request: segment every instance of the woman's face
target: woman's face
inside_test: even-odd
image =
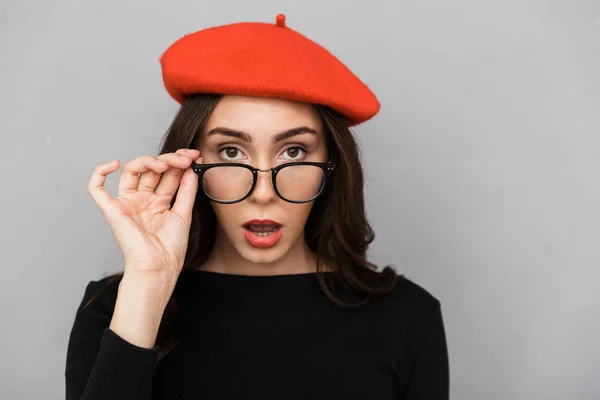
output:
[[[211,114],[202,131],[199,146],[204,164],[215,163],[240,163],[263,169],[269,169],[285,163],[300,161],[326,162],[328,154],[322,125],[318,112],[310,104],[281,99],[239,96],[223,96]],[[288,202],[280,198],[274,190],[270,172],[258,172],[256,185],[252,193],[243,201],[232,204],[212,203],[218,221],[217,244],[220,248],[235,249],[240,256],[253,263],[271,263],[279,260],[289,253],[300,255],[304,248],[304,226],[314,202],[298,204]],[[234,197],[240,194],[245,194],[252,184],[252,177],[248,170],[219,168],[207,171],[204,182],[206,189],[214,193],[213,197]],[[315,183],[322,178],[313,171],[296,166],[292,169],[283,169],[277,177],[277,188],[291,196],[302,196],[314,190]],[[277,226],[258,226],[260,222],[248,225],[251,220],[272,220]],[[286,132],[292,133],[281,137]]]

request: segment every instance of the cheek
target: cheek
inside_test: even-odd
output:
[[[303,229],[309,214],[312,208],[312,203],[305,204],[290,204],[290,207],[287,207],[286,212],[286,224],[291,227],[292,226],[296,229],[300,230]]]
[[[223,228],[224,230],[228,230],[238,228],[243,221],[238,220],[237,216],[241,214],[241,210],[238,204],[228,204],[230,205],[214,203],[212,205],[216,215],[219,223]]]

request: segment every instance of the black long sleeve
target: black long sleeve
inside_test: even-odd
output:
[[[150,400],[153,376],[156,366],[159,347],[152,349],[141,348],[128,342],[108,328],[113,313],[116,294],[114,286],[109,286],[107,292],[91,305],[82,310],[82,307],[102,285],[104,281],[98,282],[93,281],[88,284],[82,301],[78,309],[70,336],[65,374],[66,380],[66,400],[76,400],[125,399],[134,400]]]
[[[418,350],[408,378],[407,387],[403,399],[407,400],[428,399],[449,399],[449,365],[447,345],[441,308],[438,308],[434,313],[431,319],[431,323],[429,329],[425,333],[422,343],[418,346]]]
[[[118,285],[110,286],[93,302],[82,310],[83,306],[100,287],[104,281],[89,282],[77,312],[69,339],[65,371],[67,400],[131,399],[135,400],[190,399],[362,399],[447,400],[449,396],[449,361],[440,302],[425,290],[406,278],[401,278],[393,295],[358,309],[342,309],[334,305],[323,293],[314,274],[282,275],[265,277],[221,274],[204,271],[184,271],[178,281],[175,293],[183,320],[182,341],[158,362],[159,345],[150,350],[135,346],[108,329],[116,300]]]

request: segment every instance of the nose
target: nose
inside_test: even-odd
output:
[[[257,171],[257,181],[253,191],[249,197],[249,201],[263,204],[267,204],[277,200],[277,196],[273,185],[272,178],[272,174],[271,169],[262,169]]]

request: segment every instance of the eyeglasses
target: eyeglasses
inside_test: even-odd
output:
[[[271,172],[273,187],[278,196],[285,201],[292,203],[306,203],[314,200],[322,193],[328,179],[336,166],[332,161],[323,163],[300,161],[280,165],[276,167],[262,170],[245,164],[233,163],[199,164],[192,162],[191,168],[199,177],[204,192],[210,200],[223,204],[231,204],[239,202],[249,197],[256,185],[258,177],[258,172]]]

